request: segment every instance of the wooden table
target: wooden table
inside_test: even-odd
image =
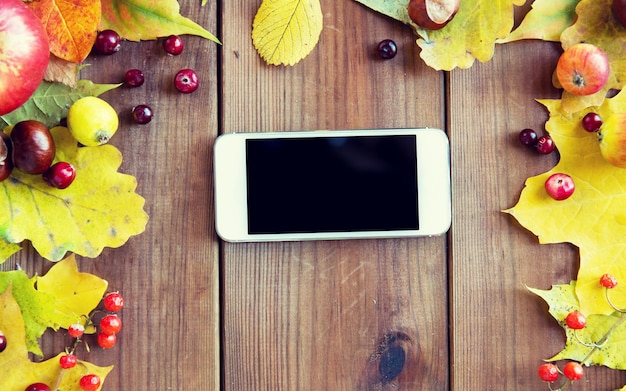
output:
[[[546,289],[575,278],[578,266],[576,249],[568,245],[539,245],[536,238],[501,211],[515,204],[526,177],[546,171],[556,162],[556,155],[542,157],[527,151],[516,140],[518,131],[528,126],[542,131],[548,113],[533,99],[560,97],[551,84],[551,74],[561,49],[556,43],[520,42],[496,47],[492,61],[448,73],[434,71],[422,63],[412,30],[351,0],[321,0],[325,26],[318,46],[309,57],[294,67],[267,66],[251,45],[251,24],[260,1],[214,1],[202,8],[199,0],[181,2],[181,12],[221,37],[222,47],[196,37],[185,37],[186,51],[179,57],[165,56],[158,42],[124,43],[122,53],[107,57],[93,57],[81,76],[99,83],[119,82],[127,68],[143,68],[147,81],[139,90],[121,88],[102,96],[114,105],[122,117],[122,128],[112,141],[125,155],[122,171],[136,176],[151,219],[145,232],[118,249],[107,249],[95,260],[79,258],[80,269],[100,275],[126,296],[127,306],[123,311],[124,329],[117,348],[106,351],[96,348],[85,358],[102,365],[116,364],[105,384],[104,390],[252,390],[543,390],[535,371],[542,360],[560,351],[564,341],[563,331],[547,313],[545,304],[526,290],[525,285]],[[232,244],[219,241],[215,233],[212,191],[212,144],[217,134],[238,131],[272,131],[406,127],[437,126],[446,130],[452,143],[453,223],[448,235],[434,238],[283,243]],[[626,384],[626,376],[616,371],[592,368],[574,390],[611,390]],[[177,94],[172,85],[173,74],[186,66],[198,70],[202,87],[191,95]],[[17,261],[29,274],[45,272],[51,265],[28,248],[5,263],[2,270],[12,269]],[[380,375],[379,360],[393,358],[401,347],[407,355],[404,368],[392,382]],[[133,104],[148,103],[155,111],[155,119],[147,126],[132,125],[128,114]],[[389,62],[378,59],[373,48],[385,37],[398,42],[398,56]],[[44,337],[43,350],[55,354],[66,341],[63,337]],[[518,10],[517,19],[530,8],[529,4]]]

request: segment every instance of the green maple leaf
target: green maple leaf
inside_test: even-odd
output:
[[[469,68],[477,60],[484,62],[489,61],[493,56],[496,40],[506,37],[512,29],[514,20],[514,6],[524,5],[525,0],[489,0],[461,1],[459,10],[453,20],[442,29],[435,31],[428,31],[420,28],[410,20],[407,9],[408,1],[404,0],[354,0],[376,11],[402,22],[412,26],[420,37],[417,42],[421,50],[420,55],[427,65],[438,70],[451,70],[457,67],[462,68]]]
[[[81,360],[73,369],[62,369],[59,365],[59,357],[66,353],[61,353],[57,356],[41,362],[34,362],[29,359],[27,347],[24,342],[26,338],[26,329],[21,307],[13,296],[14,288],[9,286],[0,296],[0,328],[9,342],[5,350],[0,353],[0,368],[5,369],[0,377],[0,390],[25,390],[30,384],[42,382],[52,387],[58,384],[58,389],[66,391],[80,391],[79,380],[86,373],[98,374],[103,384],[106,377],[113,367],[100,367]]]
[[[78,272],[77,266],[73,255],[56,264],[43,276],[30,278],[22,271],[0,272],[0,294],[11,287],[11,291],[20,308],[25,329],[25,341],[27,349],[34,354],[43,355],[37,341],[49,327],[54,330],[61,328],[67,329],[71,324],[79,322],[93,311],[102,299],[108,285],[106,281],[92,274]]]
[[[626,325],[617,323],[625,315],[617,312],[607,315],[590,315],[586,317],[587,321],[585,328],[580,330],[569,329],[563,320],[571,312],[579,309],[577,296],[575,290],[577,284],[574,280],[568,285],[555,285],[549,290],[542,290],[529,288],[529,290],[542,298],[549,306],[549,312],[561,325],[565,331],[567,339],[564,349],[548,360],[555,361],[566,359],[583,362],[588,365],[603,365],[615,369],[626,369]],[[592,345],[603,342],[594,349]],[[617,325],[615,329],[611,330],[614,325]]]
[[[120,86],[122,84],[95,84],[88,80],[79,80],[77,88],[73,88],[61,83],[55,83],[43,81],[33,95],[28,101],[18,108],[10,113],[0,116],[0,126],[12,125],[25,119],[37,120],[51,127],[58,125],[61,119],[66,117],[69,106],[77,100],[85,96],[97,96]]]
[[[174,0],[101,0],[102,18],[98,30],[113,29],[123,38],[133,41],[150,40],[174,34],[179,35],[188,34],[200,36],[218,43],[220,42],[214,35],[193,21],[181,15],[178,1]]]
[[[575,9],[580,0],[537,0],[532,3],[532,9],[527,13],[519,26],[514,30],[504,39],[497,40],[498,43],[506,43],[526,39],[537,39],[558,42],[563,31],[573,23],[576,17]]]
[[[0,183],[0,238],[9,243],[19,243],[28,239],[41,256],[53,261],[58,261],[69,251],[88,257],[95,257],[101,253],[104,247],[118,247],[124,244],[130,236],[140,234],[145,228],[148,218],[143,209],[145,200],[134,192],[137,184],[135,177],[117,172],[123,159],[119,150],[110,144],[94,147],[78,147],[76,141],[65,127],[51,128],[56,147],[55,161],[67,161],[76,168],[76,178],[68,189],[57,189],[49,186],[38,176],[24,174],[15,168],[9,178]]]
[[[585,131],[582,127],[582,119],[586,113],[593,111],[599,113],[602,118],[608,118],[614,113],[626,111],[626,92],[621,92],[614,97],[606,100],[601,106],[588,108],[577,113],[570,113],[563,109],[562,100],[540,100],[548,109],[551,115],[545,127],[554,140],[560,154],[560,160],[554,168],[547,172],[527,179],[525,186],[516,205],[507,211],[526,228],[538,236],[540,243],[553,243],[568,242],[580,247],[580,267],[577,279],[576,291],[583,313],[611,315],[613,308],[607,303],[603,289],[599,284],[600,277],[605,273],[613,274],[622,281],[626,281],[626,263],[623,258],[626,253],[626,169],[616,167],[607,162],[601,155],[596,134]],[[548,196],[544,187],[545,180],[555,172],[568,173],[574,180],[577,189],[571,197],[563,201],[555,201]],[[614,302],[617,306],[626,308],[626,287],[618,285],[614,292]]]

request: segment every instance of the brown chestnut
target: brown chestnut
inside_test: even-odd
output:
[[[450,21],[451,21],[458,11],[460,4],[460,0],[410,0],[408,7],[408,13],[412,21],[422,28],[429,30],[438,30],[444,27]]]
[[[613,0],[612,5],[612,10],[614,15],[616,19],[620,24],[621,26],[626,27],[626,0]]]
[[[12,149],[12,144],[9,136],[4,133],[0,130],[0,182],[4,180],[9,177],[12,171],[13,167],[11,155]]]
[[[12,142],[13,152],[12,150],[13,165],[21,171],[30,174],[41,174],[49,168],[55,156],[55,145],[50,132],[46,125],[36,120],[27,120],[16,123],[12,130],[10,137]]]

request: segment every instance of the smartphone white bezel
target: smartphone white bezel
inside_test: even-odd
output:
[[[377,129],[355,130],[309,131],[257,133],[231,133],[220,135],[214,145],[214,169],[215,225],[218,236],[227,242],[252,242],[318,240],[381,238],[429,236],[437,236],[447,232],[451,224],[450,152],[447,135],[441,130],[433,128],[417,128],[415,129]],[[417,149],[419,230],[366,231],[262,234],[249,234],[247,220],[246,162],[246,139],[329,137],[345,137],[381,135],[408,135],[416,135]]]

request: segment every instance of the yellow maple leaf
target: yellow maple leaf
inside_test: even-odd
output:
[[[79,381],[82,376],[87,373],[97,374],[103,382],[113,367],[101,367],[82,361],[72,369],[62,369],[59,363],[59,358],[63,353],[42,362],[34,362],[29,359],[28,350],[25,344],[25,327],[20,308],[13,296],[10,286],[4,293],[0,294],[0,329],[7,339],[7,348],[0,353],[0,368],[6,369],[0,377],[0,390],[23,390],[33,383],[44,383],[52,389],[61,389],[65,391],[80,391]]]
[[[586,107],[601,105],[610,89],[622,89],[626,80],[626,61],[624,61],[624,48],[626,44],[626,29],[617,22],[611,11],[612,0],[581,0],[576,9],[577,18],[575,23],[561,33],[561,42],[564,50],[575,44],[583,42],[594,44],[605,51],[609,59],[611,72],[608,81],[603,89],[594,94],[586,96],[577,96],[564,92],[562,97],[563,103],[563,109],[571,113],[582,110]],[[560,87],[557,80],[553,76],[553,83],[556,87]]]
[[[597,135],[586,131],[582,127],[582,119],[586,113],[593,111],[599,113],[602,118],[607,118],[614,113],[626,111],[626,92],[621,92],[613,98],[606,99],[601,106],[587,108],[579,112],[571,113],[564,109],[562,100],[541,100],[551,113],[546,128],[554,140],[560,154],[560,160],[554,168],[547,172],[527,179],[518,203],[506,211],[513,216],[526,228],[538,236],[540,243],[552,243],[569,242],[580,248],[580,267],[576,287],[582,313],[587,314],[610,314],[613,310],[608,303],[599,284],[600,277],[605,273],[611,273],[626,282],[626,194],[624,190],[626,182],[626,169],[616,167],[607,162],[601,155]],[[563,201],[555,201],[547,195],[544,186],[545,180],[552,174],[557,172],[568,173],[574,180],[577,189],[571,197]],[[626,287],[618,286],[612,294],[614,304],[626,309]]]
[[[263,0],[254,19],[252,34],[253,43],[260,56],[270,65],[294,65],[307,56],[315,47],[319,39],[323,25],[323,16],[319,0]]]

